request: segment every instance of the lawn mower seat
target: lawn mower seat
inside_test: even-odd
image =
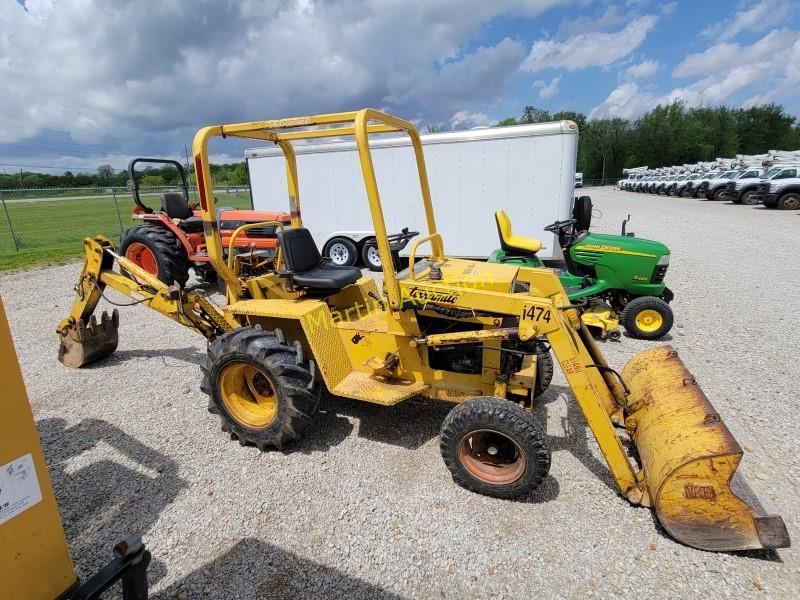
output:
[[[195,217],[194,214],[182,192],[167,192],[162,194],[162,210],[171,219],[179,219],[179,227],[186,232],[191,232],[202,231],[203,227],[202,221],[199,217]]]
[[[362,275],[360,270],[356,267],[335,265],[321,256],[310,232],[304,228],[293,228],[277,232],[280,246],[283,252],[283,260],[287,270],[291,275],[294,286],[318,293],[332,293],[338,291],[348,285],[355,283]]]
[[[495,217],[502,249],[507,255],[520,256],[533,255],[537,252],[542,249],[542,243],[539,239],[524,237],[520,237],[512,235],[511,222],[506,212],[502,210],[495,211]]]

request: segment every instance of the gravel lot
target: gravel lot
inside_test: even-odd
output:
[[[438,597],[615,596],[684,597],[750,596],[795,597],[800,583],[800,555],[795,548],[774,553],[712,554],[680,546],[659,530],[649,509],[632,507],[616,493],[612,478],[559,371],[537,412],[547,425],[553,452],[551,475],[532,497],[514,503],[478,496],[455,486],[438,454],[438,431],[449,407],[441,404],[411,401],[389,410],[342,399],[326,399],[305,440],[284,452],[242,448],[222,433],[199,388],[204,340],[142,307],[121,309],[120,349],[109,359],[80,371],[64,369],[56,360],[55,325],[68,309],[79,264],[1,276],[0,283],[76,567],[84,577],[109,559],[112,544],[129,532],[141,531],[154,556],[151,591],[155,598]],[[795,543],[800,545],[800,447],[797,422],[799,366],[794,353],[798,343],[799,214],[690,199],[667,198],[587,188],[601,214],[595,217],[596,230],[615,233],[627,212],[633,216],[629,229],[672,247],[672,263],[666,280],[675,293],[676,324],[671,340],[747,453],[740,469],[767,508],[784,516]],[[601,346],[611,364],[617,367],[652,343],[626,339]]]

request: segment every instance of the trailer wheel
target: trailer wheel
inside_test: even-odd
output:
[[[129,228],[122,237],[118,253],[157,278],[165,284],[170,285],[176,282],[182,287],[186,284],[189,276],[189,263],[186,251],[174,233],[164,227],[150,224],[145,224]]]
[[[377,246],[373,243],[365,243],[362,248],[361,253],[363,264],[371,271],[377,272],[382,270],[382,263]]]
[[[790,210],[796,210],[800,209],[800,193],[794,192],[790,192],[785,194],[779,198],[777,206],[779,209]]]
[[[442,426],[440,434],[440,450],[444,461],[456,483],[467,489],[484,495],[502,498],[514,498],[528,494],[539,486],[548,474],[550,466],[550,451],[548,446],[546,432],[530,412],[507,400],[493,397],[478,397],[463,402],[450,411]]]
[[[323,255],[331,259],[334,264],[342,266],[352,266],[356,264],[359,255],[357,247],[353,241],[344,237],[335,237],[328,241],[323,248]]]
[[[321,389],[315,380],[314,362],[304,364],[302,350],[299,343],[286,343],[280,330],[263,331],[258,327],[242,327],[222,335],[209,345],[207,358],[201,366],[203,377],[201,390],[210,396],[209,412],[219,415],[222,420],[222,428],[243,445],[253,444],[263,451],[268,447],[281,448],[291,441],[299,439],[310,424],[319,402]]]
[[[634,338],[652,340],[661,338],[671,329],[674,319],[673,313],[668,303],[661,299],[653,296],[641,296],[633,299],[626,304],[620,317],[620,321],[629,335]]]

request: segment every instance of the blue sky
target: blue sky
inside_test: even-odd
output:
[[[525,104],[553,110],[574,110],[594,116],[636,117],[657,104],[680,98],[689,104],[745,106],[763,102],[782,102],[791,114],[800,115],[800,9],[797,2],[771,0],[651,2],[647,0],[241,0],[167,0],[147,5],[115,0],[0,0],[0,73],[5,87],[0,112],[0,170],[85,170],[107,163],[121,169],[133,155],[181,156],[196,129],[205,124],[337,111],[374,106],[425,124],[456,128],[488,125],[505,117],[518,115]],[[241,160],[241,146],[218,148],[217,160]]]

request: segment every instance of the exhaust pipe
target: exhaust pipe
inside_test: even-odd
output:
[[[741,478],[735,473],[743,454],[740,446],[671,346],[663,346],[639,353],[623,368],[622,375],[629,388],[628,413],[625,424],[638,452],[647,483],[648,498],[644,502],[652,505],[661,524],[673,538],[687,545],[704,550],[719,551],[789,547],[790,541],[783,519],[776,515],[767,515]]]

